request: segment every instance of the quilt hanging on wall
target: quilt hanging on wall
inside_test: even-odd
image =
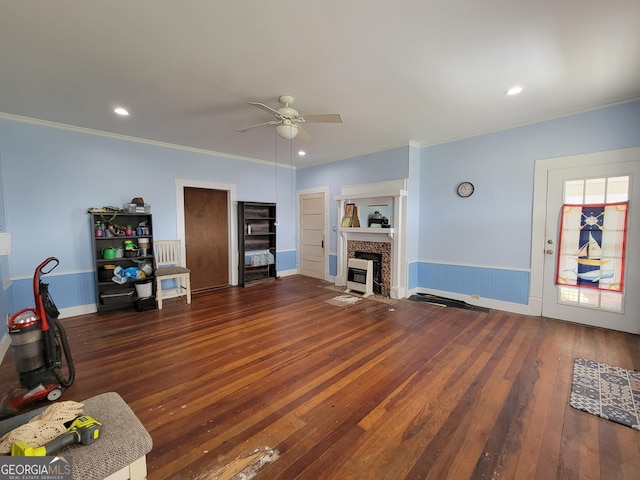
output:
[[[562,206],[558,255],[556,270],[556,284],[618,292],[623,292],[628,202],[580,205],[566,204]]]

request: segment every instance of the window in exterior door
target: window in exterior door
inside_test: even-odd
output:
[[[630,179],[629,175],[612,177],[571,180],[565,180],[564,185],[564,204],[590,204],[623,202],[628,201]],[[563,304],[622,313],[624,305],[624,293],[611,292],[579,287],[558,286],[558,302]]]

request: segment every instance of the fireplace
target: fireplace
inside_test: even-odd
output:
[[[382,294],[381,286],[382,288],[382,254],[372,252],[356,251],[354,257],[355,259],[371,260],[373,263],[373,294]]]
[[[338,204],[338,219],[342,219],[342,223],[337,226],[337,270],[335,280],[336,286],[346,286],[348,281],[348,260],[357,258],[356,252],[375,255],[365,257],[376,265],[375,293],[395,299],[407,297],[408,286],[407,243],[406,239],[408,198],[407,183],[406,178],[375,183],[345,186],[341,187],[341,194],[334,197]],[[363,224],[361,217],[360,227],[344,221],[349,219],[348,212],[361,212],[367,218],[366,213],[373,209],[380,211],[380,206],[386,207],[388,211],[384,215],[389,221],[383,226],[376,224]],[[353,205],[351,210],[346,206]]]

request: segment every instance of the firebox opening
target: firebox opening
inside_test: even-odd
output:
[[[366,260],[371,260],[373,263],[373,294],[382,294],[382,255],[377,253],[373,253],[360,251],[354,251],[354,258]]]

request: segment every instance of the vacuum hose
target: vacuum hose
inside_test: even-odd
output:
[[[55,304],[49,292],[48,285],[47,283],[40,282],[39,290],[43,300],[43,304],[46,312],[48,316],[56,319],[59,317],[60,313]]]
[[[71,355],[65,330],[57,319],[60,313],[52,299],[49,292],[47,283],[40,282],[39,289],[45,309],[50,330],[50,334],[54,336],[57,344],[56,346],[55,359],[50,359],[53,361],[52,370],[59,382],[64,387],[69,387],[73,382],[75,378],[75,369]],[[61,356],[58,345],[61,346],[66,360],[69,377],[65,378],[61,369]]]
[[[61,345],[67,362],[68,376],[66,379],[62,373],[60,361],[57,366],[53,368],[53,371],[60,384],[64,387],[69,387],[73,382],[75,378],[75,369],[71,355],[65,331],[61,324],[56,320],[50,321],[50,326],[53,326],[56,335]]]

